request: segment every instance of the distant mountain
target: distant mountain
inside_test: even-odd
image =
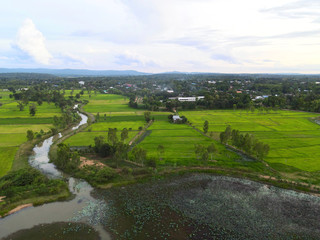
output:
[[[0,68],[0,73],[31,73],[46,74],[50,74],[63,77],[71,77],[92,76],[134,76],[149,75],[149,73],[145,73],[132,70],[97,70],[75,69],[35,69],[15,68]]]

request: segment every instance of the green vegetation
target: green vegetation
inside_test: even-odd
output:
[[[185,166],[187,167],[208,166],[213,167],[236,168],[243,170],[270,173],[261,162],[253,160],[247,161],[243,161],[241,156],[234,152],[229,150],[222,144],[204,135],[190,126],[182,123],[176,124],[169,122],[170,113],[164,112],[146,112],[138,109],[128,108],[124,103],[125,99],[123,97],[110,94],[98,94],[90,97],[89,104],[84,109],[91,111],[96,117],[96,121],[85,129],[67,139],[64,143],[74,147],[95,146],[95,151],[100,157],[99,161],[108,166],[124,168],[127,164],[122,160],[126,159],[121,154],[117,154],[115,149],[112,149],[117,141],[124,138],[124,144],[135,139],[127,158],[133,163],[128,167],[141,168],[141,174],[150,174],[149,169],[143,170],[143,167],[157,168],[159,170]],[[80,148],[81,153],[90,159],[97,159],[90,154],[92,154],[92,150]],[[198,158],[199,153],[195,152],[196,145],[201,145],[204,150]],[[100,101],[100,108],[93,108],[91,102]],[[112,181],[116,181],[126,179],[131,179],[131,176],[123,176]],[[144,125],[146,127],[146,121],[150,125],[146,130],[142,130]],[[121,170],[132,174],[138,171],[126,170]],[[124,129],[128,129],[128,138],[125,138],[126,132]],[[138,128],[143,131],[138,136]],[[126,107],[126,112],[121,110]],[[122,107],[118,108],[119,105],[123,105]],[[105,114],[104,111],[110,111]]]
[[[3,176],[11,169],[15,156],[20,145],[28,140],[27,135],[27,131],[32,131],[35,138],[41,132],[43,136],[43,134],[50,131],[50,127],[52,127],[52,118],[48,118],[48,116],[53,116],[53,114],[59,115],[59,110],[53,105],[44,104],[37,107],[37,116],[31,116],[27,108],[21,111],[16,107],[16,102],[12,102],[7,104],[3,104],[0,108],[0,177]]]
[[[220,132],[224,131],[228,124],[234,129],[238,129],[241,133],[247,133],[252,134],[260,141],[270,146],[270,150],[268,155],[264,160],[270,163],[279,163],[297,168],[306,171],[316,171],[320,170],[320,154],[318,148],[320,133],[320,126],[310,120],[313,118],[318,118],[318,114],[302,112],[286,111],[280,110],[262,114],[258,112],[250,113],[239,110],[215,110],[210,111],[195,111],[183,112],[184,115],[187,116],[192,125],[201,130],[203,121],[207,120],[209,124],[208,132],[212,132],[215,139],[219,139]]]
[[[69,196],[69,192],[67,186],[63,181],[59,180],[50,180],[39,172],[39,171],[30,167],[14,171],[9,172],[5,177],[0,178],[0,195],[5,197],[1,203],[0,201],[0,215],[4,215],[6,213],[11,209],[21,204],[25,203],[30,202],[30,199],[33,199],[33,204],[41,204],[45,201],[48,201],[48,197],[52,197],[51,201],[60,199],[65,198]]]
[[[21,230],[6,237],[4,240],[23,240],[27,239],[38,240],[43,240],[44,235],[46,240],[59,240],[78,239],[95,240],[99,240],[100,238],[99,234],[91,227],[85,224],[81,223],[64,222],[62,223],[42,224],[34,227],[30,229]]]

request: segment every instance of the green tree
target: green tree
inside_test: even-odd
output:
[[[124,140],[128,138],[128,132],[127,128],[124,128],[121,133],[121,141],[126,141]]]
[[[27,130],[27,137],[28,141],[32,141],[34,138],[34,134],[32,130]]]
[[[201,155],[201,159],[204,164],[207,165],[208,161],[208,157],[209,157],[208,151],[204,148],[204,149]]]
[[[231,126],[229,125],[228,125],[225,130],[225,134],[226,140],[227,141],[230,139],[232,132]]]
[[[222,144],[225,144],[227,141],[225,132],[221,132],[220,135],[220,140]]]
[[[203,153],[205,149],[205,147],[203,145],[199,144],[195,144],[194,147],[195,145],[195,149],[194,149],[196,156],[197,160],[200,160]]]
[[[36,112],[36,105],[35,104],[31,104],[29,107],[29,112],[31,116],[35,116]]]
[[[58,146],[57,153],[57,157],[54,161],[57,167],[67,172],[71,173],[75,171],[78,167],[80,164],[80,157],[78,153],[70,151],[70,147],[68,145],[61,143]]]
[[[146,160],[147,156],[147,151],[138,146],[137,146],[133,148],[131,152],[133,160],[138,163],[142,163],[140,164],[144,165],[144,161]]]
[[[148,122],[151,120],[151,113],[149,111],[145,111],[147,112],[144,112],[144,117],[147,123]]]
[[[109,128],[108,135],[108,142],[111,143],[114,147],[115,145],[116,144],[118,140],[117,133],[117,129],[115,128]]]
[[[21,112],[22,111],[24,110],[24,106],[23,102],[19,101],[17,102],[18,104],[17,106]]]
[[[204,133],[206,134],[208,132],[209,124],[207,120],[204,122],[203,129]]]
[[[217,152],[217,149],[214,143],[210,144],[207,148],[207,152],[210,154],[211,157],[211,161],[213,157],[213,154]]]
[[[114,155],[113,159],[114,158],[117,164],[117,168],[118,166],[119,162],[127,159],[128,154],[127,153],[129,149],[129,145],[125,144],[121,142],[118,142],[115,147],[115,151]]]

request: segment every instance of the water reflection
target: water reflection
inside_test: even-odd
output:
[[[105,201],[93,198],[89,193],[93,190],[92,186],[85,181],[70,177],[68,180],[69,182],[69,189],[75,196],[73,200],[69,201],[57,202],[45,204],[41,206],[27,208],[6,217],[0,220],[0,239],[6,236],[22,229],[28,229],[40,224],[45,224],[57,222],[80,222],[89,224],[95,228],[99,233],[102,239],[110,239],[109,234],[105,231],[101,225],[108,211]],[[51,137],[34,147],[34,154],[28,159],[31,166],[39,170],[50,178],[55,178],[68,177],[58,170],[54,164],[49,162],[49,151],[55,137]],[[81,120],[79,124],[71,129],[74,130],[87,123],[88,118],[86,115],[79,113]],[[59,133],[55,138],[61,138],[63,134]]]

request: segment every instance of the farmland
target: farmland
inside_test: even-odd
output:
[[[130,108],[128,106],[124,97],[123,96],[115,95],[97,94],[89,98],[85,94],[84,99],[89,99],[89,103],[84,106],[84,110],[95,115],[96,116],[99,112],[100,117],[97,121],[79,133],[69,138],[65,142],[66,144],[70,144],[70,146],[83,146],[94,145],[94,138],[101,135],[102,136],[107,137],[107,133],[109,128],[117,128],[118,130],[117,136],[120,140],[120,133],[123,128],[127,128],[129,130],[128,139],[124,142],[128,143],[138,132],[139,127],[143,127],[146,123],[143,115],[143,111],[134,111]]]
[[[18,149],[21,144],[27,141],[26,134],[27,130],[31,130],[34,132],[39,132],[42,130],[45,132],[49,131],[52,126],[52,116],[60,114],[60,109],[55,107],[54,104],[43,103],[40,107],[37,103],[37,111],[35,116],[31,116],[29,113],[29,107],[25,106],[24,110],[20,111],[17,106],[17,102],[9,98],[8,92],[0,91],[0,97],[1,95],[0,102],[3,104],[0,108],[0,177],[4,175],[11,169],[14,158]]]
[[[151,112],[151,117],[154,121],[140,140],[137,145],[147,151],[147,156],[156,159],[158,166],[165,166],[173,167],[184,166],[198,166],[204,164],[198,158],[195,153],[195,144],[200,144],[206,147],[214,143],[218,151],[209,157],[208,165],[226,167],[237,167],[241,169],[259,171],[263,171],[264,167],[260,162],[254,161],[242,161],[240,156],[233,152],[226,149],[226,147],[218,142],[205,136],[186,124],[173,124],[168,121],[168,116],[172,113],[168,112]],[[134,136],[138,134],[138,129],[142,127],[146,124],[143,114],[145,110],[135,109],[128,107],[128,99],[122,96],[109,94],[99,94],[91,96],[88,104],[84,106],[84,110],[95,115],[99,114],[99,120],[80,132],[67,139],[65,143],[71,146],[83,146],[94,145],[94,138],[101,135],[107,138],[107,132],[109,128],[118,128],[118,139],[120,139],[120,131],[124,128],[129,129],[129,138],[124,142],[128,143]],[[164,152],[160,154],[158,150],[159,145],[164,146]]]
[[[320,141],[320,126],[310,120],[319,116],[319,114],[290,111],[272,111],[267,113],[255,112],[247,112],[239,110],[227,110],[219,111],[211,110],[209,111],[190,111],[180,112],[181,115],[185,115],[192,124],[198,128],[202,129],[204,121],[209,121],[209,132],[213,132],[217,140],[219,137],[219,133],[223,131],[229,124],[233,129],[237,129],[243,132],[252,134],[258,139],[265,143],[269,144],[270,148],[269,154],[265,160],[271,164],[284,164],[306,171],[316,171],[320,170],[320,154],[318,150]]]

